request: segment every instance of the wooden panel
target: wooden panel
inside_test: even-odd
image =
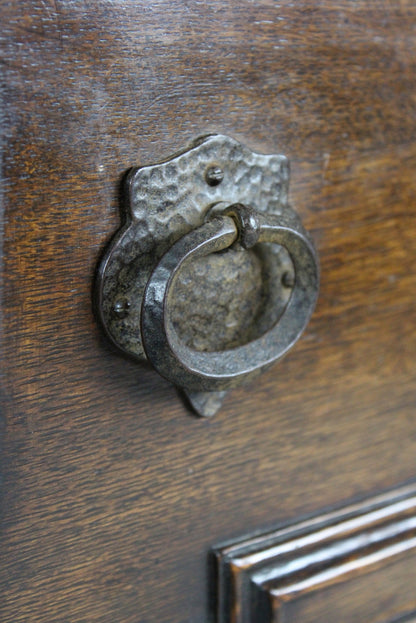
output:
[[[379,569],[365,568],[365,573],[356,577],[347,577],[343,585],[328,585],[284,604],[279,604],[274,600],[274,615],[271,620],[275,623],[314,623],[321,620],[330,623],[338,623],[342,615],[342,623],[354,623],[358,621],[370,621],[374,623],[390,623],[397,613],[407,609],[407,606],[415,607],[414,586],[414,571],[416,563],[416,553],[414,548],[409,551],[402,550],[401,554],[397,554],[390,560],[384,560],[384,565]],[[404,548],[408,543],[403,542]]]
[[[2,231],[4,255],[2,269],[2,385],[5,432],[2,460],[2,549],[0,618],[6,623],[86,623],[151,623],[200,623],[207,619],[207,553],[212,543],[286,522],[413,481],[416,471],[415,395],[416,391],[415,205],[416,189],[416,76],[415,2],[405,1],[284,2],[236,0],[217,2],[98,0],[87,2],[26,0],[2,4]],[[293,354],[250,386],[231,393],[218,417],[208,422],[191,418],[171,387],[148,369],[118,356],[101,334],[92,315],[90,296],[94,272],[102,249],[119,222],[119,180],[128,167],[158,160],[207,131],[226,133],[262,153],[286,153],[292,164],[291,200],[314,237],[321,257],[322,285],[318,306],[310,327]]]
[[[416,487],[404,489],[395,499],[384,497],[334,513],[221,548],[216,551],[218,586],[218,623],[313,623],[321,621],[350,623],[361,621],[381,622],[394,620],[401,614],[416,610],[416,594],[414,588],[414,571],[416,564]]]

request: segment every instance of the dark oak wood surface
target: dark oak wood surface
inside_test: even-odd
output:
[[[416,158],[416,6],[412,1],[288,2],[223,0],[216,2],[58,1],[2,4],[2,195],[3,397],[1,621],[8,622],[203,623],[209,616],[207,549],[223,540],[272,527],[395,488],[416,478],[416,270],[415,176]],[[247,387],[231,393],[218,417],[208,422],[191,417],[171,387],[151,371],[117,355],[103,337],[92,316],[90,295],[94,271],[105,243],[118,224],[119,181],[127,168],[164,158],[196,136],[211,131],[225,133],[264,153],[283,152],[292,163],[291,199],[314,238],[321,258],[322,284],[317,310],[304,336],[287,359]]]

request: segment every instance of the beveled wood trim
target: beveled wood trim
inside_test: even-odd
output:
[[[258,536],[216,548],[218,602],[217,615],[218,623],[280,623],[286,606],[291,602],[315,591],[325,590],[333,584],[341,584],[353,576],[371,572],[407,557],[410,551],[416,553],[416,485],[400,489],[393,494],[379,496],[369,501],[355,505]],[[401,612],[410,612],[404,608]]]

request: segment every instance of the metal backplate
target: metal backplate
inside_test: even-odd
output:
[[[285,155],[258,155],[233,139],[220,135],[210,135],[197,140],[185,151],[162,163],[132,169],[126,179],[126,203],[123,207],[124,223],[112,240],[101,263],[97,279],[96,298],[98,312],[108,336],[125,353],[138,359],[146,360],[140,328],[140,319],[143,294],[151,273],[162,256],[178,239],[204,223],[208,214],[222,206],[239,203],[253,206],[258,211],[274,215],[290,212],[295,217],[288,203],[289,165]],[[286,250],[279,245],[261,244],[247,251],[235,243],[230,249],[196,261],[182,273],[175,290],[172,313],[176,330],[186,345],[199,351],[219,351],[246,343],[272,326],[283,312],[290,295],[294,277],[292,263]]]

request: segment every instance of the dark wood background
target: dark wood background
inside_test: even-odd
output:
[[[416,4],[409,0],[261,2],[239,1],[36,1],[2,3],[2,192],[3,398],[1,620],[5,622],[202,623],[207,620],[207,550],[213,544],[392,489],[416,477],[416,222]],[[127,168],[165,158],[198,135],[213,131],[231,135],[258,152],[287,154],[292,164],[291,200],[314,237],[321,259],[322,285],[317,310],[302,340],[285,360],[247,388],[233,391],[214,420],[192,418],[171,386],[151,371],[119,356],[102,336],[91,312],[91,285],[99,255],[118,223],[119,180]]]

